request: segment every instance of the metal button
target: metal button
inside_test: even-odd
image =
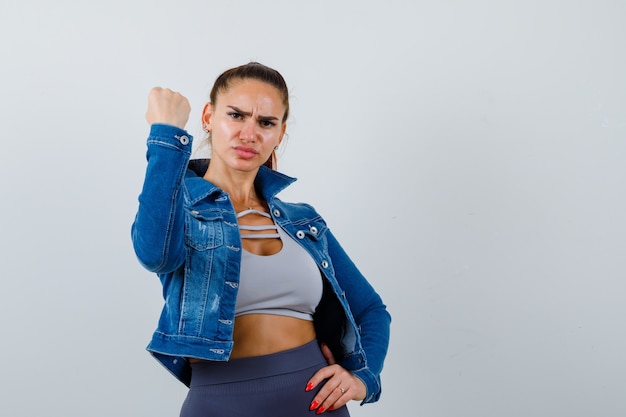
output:
[[[325,260],[321,262],[321,266],[325,269],[328,268],[329,264],[326,260]]]
[[[318,231],[316,227],[314,226],[310,226],[310,230],[312,234],[316,235]]]
[[[280,211],[278,209],[274,209],[273,212],[274,216],[276,217],[280,217],[281,215]]]
[[[305,233],[301,230],[298,230],[296,233],[296,237],[300,239],[303,239],[305,237]]]
[[[189,139],[188,136],[184,135],[181,136],[177,138],[179,139],[179,140],[182,145],[187,145],[189,143]]]

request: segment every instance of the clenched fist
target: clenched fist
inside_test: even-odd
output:
[[[189,117],[191,109],[188,101],[184,96],[177,92],[159,87],[154,87],[150,92],[148,98],[148,108],[146,114],[146,119],[150,125],[157,123],[168,124],[184,129]]]

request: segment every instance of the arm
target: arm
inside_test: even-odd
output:
[[[339,408],[351,400],[362,400],[362,404],[377,401],[381,393],[380,377],[389,342],[390,316],[380,297],[354,264],[332,234],[328,230],[327,235],[329,252],[331,255],[336,276],[341,288],[345,291],[345,296],[360,332],[362,346],[366,355],[366,365],[359,369],[348,370],[341,366],[336,364],[328,347],[322,346],[322,350],[330,365],[318,371],[310,381],[309,389],[315,387],[325,379],[328,379],[315,398],[311,408],[317,408],[318,414],[324,411]]]
[[[338,282],[343,291],[360,332],[362,346],[365,352],[367,361],[367,368],[353,371],[353,374],[363,380],[368,389],[367,395],[363,402],[375,402],[380,396],[380,374],[382,370],[389,343],[391,317],[380,297],[346,253],[332,233],[327,233],[329,252],[332,257],[333,264]]]
[[[131,231],[134,248],[139,261],[149,270],[155,272],[169,272],[183,264],[185,254],[184,245],[184,220],[182,187],[184,175],[191,152],[192,138],[183,129],[190,111],[187,100],[182,96],[169,90],[153,89],[150,94],[146,118],[151,125],[150,135],[147,142],[147,159],[148,163],[143,188],[139,198],[139,207]]]

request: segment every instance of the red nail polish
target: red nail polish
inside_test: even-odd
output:
[[[318,407],[319,403],[318,402],[314,400],[314,402],[313,400],[310,406],[310,410],[313,410]]]
[[[313,385],[312,383],[308,383],[308,384],[305,389],[306,392],[307,390],[307,392],[311,390],[312,388],[313,390]]]
[[[318,413],[318,415],[323,413],[325,411],[324,407],[320,407],[316,412],[317,415]]]

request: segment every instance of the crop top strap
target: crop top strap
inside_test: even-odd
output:
[[[257,210],[252,208],[250,208],[245,210],[238,213],[236,217],[239,219],[240,218],[249,214],[256,214],[269,218],[271,218],[270,214],[266,212]]]
[[[242,238],[252,239],[271,238],[280,238],[280,235],[278,233],[278,228],[275,224],[269,225],[245,225],[239,224],[239,230],[252,231],[263,231],[265,230],[270,231],[272,230],[276,233],[248,233],[240,234]],[[270,214],[265,212],[250,208],[239,213],[237,213],[237,220],[249,214],[257,214],[271,219]]]

